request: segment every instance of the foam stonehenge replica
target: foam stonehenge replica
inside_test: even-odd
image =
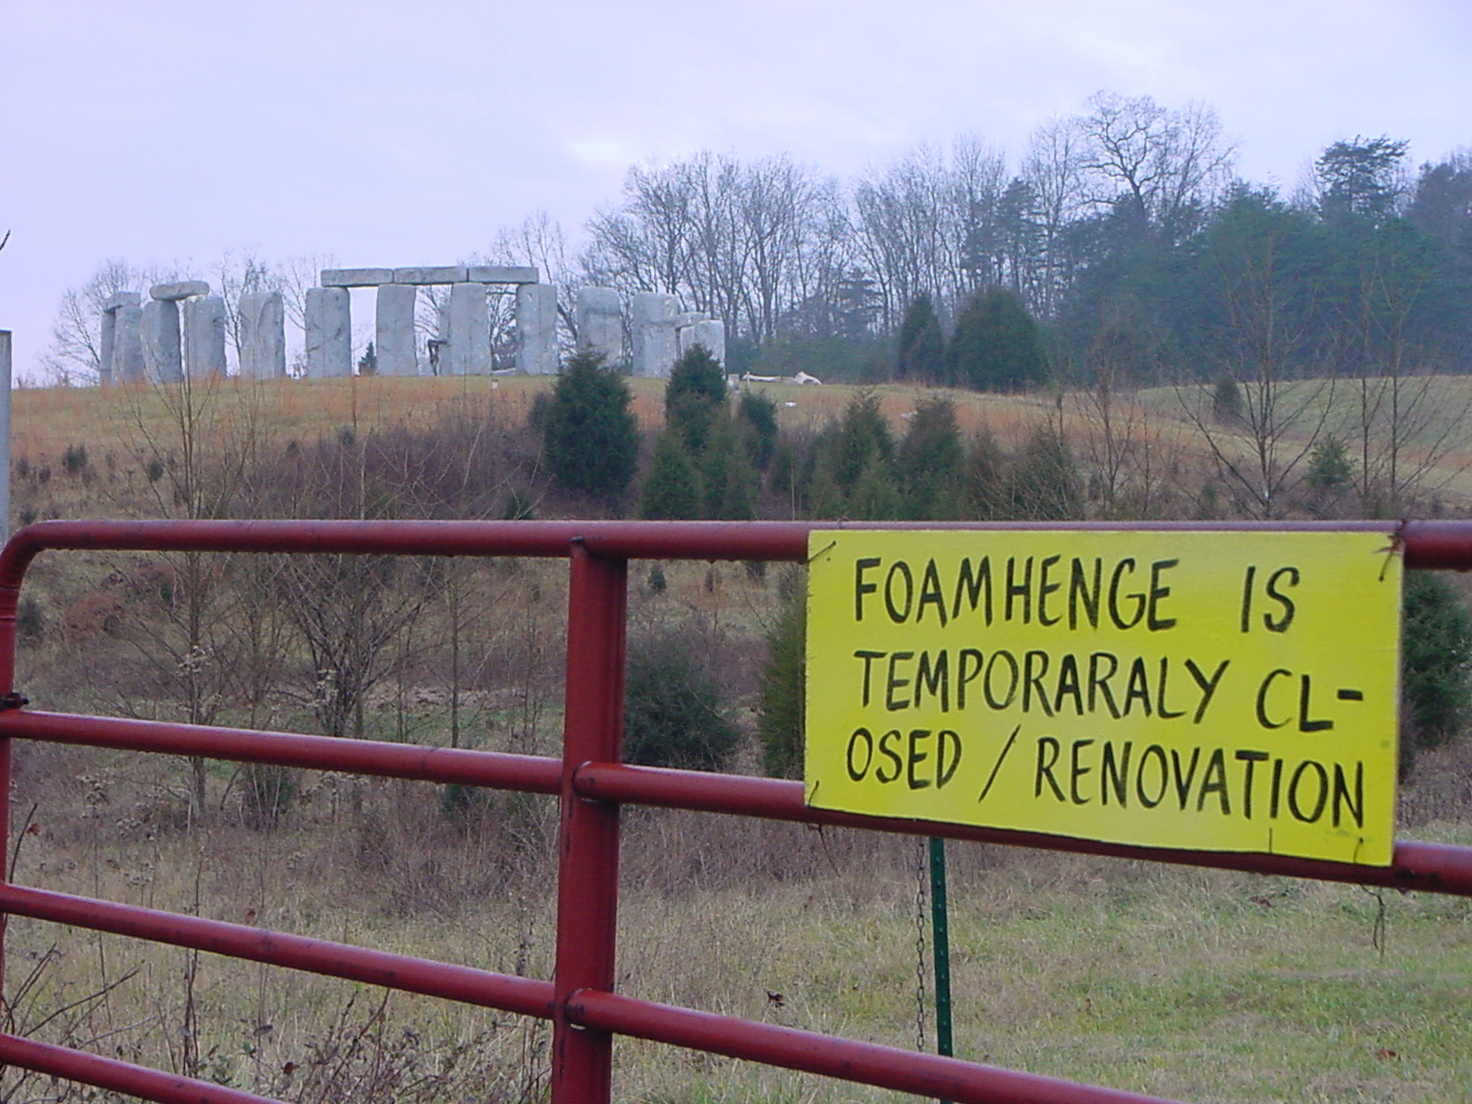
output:
[[[495,284],[515,287],[516,372],[545,376],[558,372],[557,287],[540,283],[537,268],[504,266],[447,266],[443,267],[327,269],[320,273],[320,285],[307,290],[304,315],[306,375],[310,378],[346,377],[353,372],[350,288],[376,289],[374,342],[378,375],[479,375],[493,371],[488,293]],[[225,303],[201,280],[154,285],[145,303],[137,292],[119,292],[103,305],[100,382],[176,382],[225,374]],[[632,296],[628,322],[633,376],[667,378],[677,359],[695,345],[704,346],[719,362],[725,359],[724,324],[706,315],[681,311],[674,295],[646,292]],[[240,375],[245,378],[277,378],[287,376],[283,299],[278,292],[249,292],[239,298]],[[578,350],[598,354],[609,364],[622,363],[625,328],[621,297],[614,288],[581,287],[575,300]],[[436,338],[429,340],[427,364],[419,363],[415,318],[418,287],[448,285],[451,291],[440,309]]]
[[[100,382],[104,384],[146,381],[157,383],[181,382],[187,376],[193,380],[226,374],[226,316],[224,299],[210,294],[210,285],[202,281],[182,281],[152,286],[146,303],[137,292],[118,292],[104,303],[100,339]],[[238,304],[241,343],[240,374],[248,378],[266,378],[286,375],[283,301],[279,293],[243,293]]]

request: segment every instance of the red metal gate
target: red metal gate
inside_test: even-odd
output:
[[[641,804],[971,840],[1472,896],[1472,848],[1407,841],[1396,844],[1392,865],[1383,869],[1273,856],[1170,851],[1066,839],[1052,836],[863,816],[807,808],[799,782],[621,765],[627,562],[632,559],[804,561],[809,531],[834,523],[142,521],[41,523],[19,531],[0,555],[0,791],[0,839],[8,839],[10,738],[301,767],[558,795],[561,801],[556,954],[553,981],[536,980],[5,883],[0,885],[0,923],[13,914],[146,939],[549,1019],[553,1022],[552,1093],[553,1104],[604,1104],[610,1097],[613,1035],[622,1034],[931,1097],[978,1104],[1122,1104],[1155,1098],[633,999],[614,993],[620,804]],[[26,569],[46,549],[556,557],[570,559],[565,732],[561,759],[32,711],[13,688],[17,602]],[[14,1036],[0,1034],[0,1061],[156,1101],[222,1104],[264,1100],[252,1094]],[[1408,568],[1472,569],[1472,522],[1343,523],[1319,528],[1381,532],[1401,543]],[[1146,525],[1131,528],[1223,530],[1246,525]],[[1001,529],[1002,525],[931,526],[925,528]],[[1251,528],[1310,529],[1316,525],[1284,525]]]

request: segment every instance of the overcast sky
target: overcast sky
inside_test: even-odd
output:
[[[746,0],[739,2],[584,0],[190,3],[0,0],[0,232],[13,231],[0,260],[0,327],[15,330],[16,374],[34,377],[62,292],[85,282],[107,258],[204,270],[228,250],[254,250],[265,260],[324,254],[343,266],[445,264],[489,248],[499,228],[545,209],[574,233],[596,206],[614,201],[629,164],[674,158],[704,148],[751,157],[783,152],[847,179],[916,145],[975,133],[1016,158],[1032,128],[1052,115],[1075,112],[1095,90],[1150,96],[1169,108],[1205,100],[1239,146],[1239,175],[1292,188],[1326,143],[1360,134],[1407,138],[1417,163],[1472,144],[1472,4],[1462,0],[1090,0],[878,0]]]

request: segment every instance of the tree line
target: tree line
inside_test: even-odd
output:
[[[1472,342],[1472,154],[1462,150],[1412,168],[1407,143],[1387,136],[1353,137],[1319,151],[1306,178],[1288,194],[1236,175],[1235,148],[1206,104],[1169,108],[1150,98],[1099,92],[1074,113],[1042,123],[1015,156],[968,135],[946,147],[922,146],[846,182],[785,154],[756,160],[705,151],[675,161],[631,167],[620,194],[571,235],[544,214],[503,230],[465,260],[535,265],[564,290],[562,336],[570,350],[576,335],[571,289],[589,284],[674,293],[686,307],[726,321],[729,369],[809,372],[850,381],[880,381],[894,372],[893,343],[923,298],[946,333],[959,328],[970,303],[987,292],[1005,291],[1042,326],[1052,376],[1072,381],[1092,379],[1105,357],[1146,379],[1170,381],[1249,374],[1267,357],[1294,375],[1375,373],[1393,362],[1400,370],[1461,371]],[[55,376],[84,380],[96,370],[99,304],[115,291],[140,288],[157,275],[113,260],[62,301],[50,361]],[[271,264],[249,254],[233,254],[209,272],[168,271],[168,276],[211,276],[230,303],[241,290],[283,290],[293,317],[322,257]],[[509,312],[497,300],[495,330],[500,344],[512,340]],[[422,296],[422,338],[434,335],[434,295]]]

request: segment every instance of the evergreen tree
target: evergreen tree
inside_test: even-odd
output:
[[[1400,758],[1403,773],[1410,769],[1419,750],[1446,743],[1460,732],[1472,706],[1472,687],[1468,687],[1472,669],[1472,619],[1447,581],[1425,570],[1407,572],[1404,583],[1401,668],[1402,684],[1402,714]]]
[[[940,324],[929,295],[922,293],[914,299],[906,312],[898,336],[898,356],[894,375],[896,379],[940,384],[945,382],[946,372],[944,339]]]
[[[746,455],[737,424],[723,411],[719,411],[708,428],[706,444],[699,461],[700,473],[704,491],[705,517],[733,520],[749,520],[755,517],[757,475]]]
[[[953,404],[947,400],[932,400],[920,403],[898,448],[895,465],[901,494],[900,517],[913,520],[949,520],[958,517],[965,454]]]
[[[667,632],[642,641],[629,649],[625,690],[624,757],[628,763],[699,770],[720,770],[734,751],[739,737],[716,680],[696,663],[686,634]]]
[[[603,368],[601,355],[584,353],[571,358],[556,383],[543,427],[544,454],[556,483],[564,489],[580,491],[611,502],[623,493],[636,470],[639,443],[636,419],[629,409],[630,393],[620,376]]]
[[[767,636],[768,660],[763,668],[758,709],[758,730],[763,752],[763,767],[768,776],[786,778],[801,778],[803,774],[806,614],[805,588],[797,584],[784,601],[779,619]]]
[[[836,477],[840,485],[850,490],[875,461],[887,466],[893,456],[894,448],[892,435],[881,409],[879,397],[874,392],[865,390],[854,395],[845,410],[836,439]]]
[[[747,451],[758,468],[765,469],[770,464],[779,434],[776,403],[770,398],[750,391],[742,392],[737,411],[737,417],[747,444]]]
[[[1369,139],[1357,136],[1353,140],[1336,142],[1327,147],[1315,163],[1315,178],[1320,190],[1319,209],[1324,220],[1365,219],[1377,224],[1393,214],[1400,192],[1400,169],[1410,143],[1382,136]]]
[[[896,518],[899,508],[899,493],[893,473],[894,442],[876,394],[865,390],[853,396],[837,424],[830,422],[815,442],[804,481],[809,517],[834,518],[846,517],[879,520]]]
[[[682,436],[678,431],[667,429],[658,440],[644,485],[638,515],[645,519],[691,519],[703,516],[703,497],[699,473],[691,461]]]
[[[963,497],[960,516],[961,520],[1004,520],[1010,513],[1010,499],[1008,490],[1005,458],[990,430],[983,429],[973,441],[967,455],[962,486]]]
[[[1079,471],[1066,438],[1052,426],[1041,426],[1034,430],[1026,444],[1013,458],[1009,475],[1013,516],[1022,520],[1078,520],[1083,518],[1083,493]]]
[[[958,385],[980,390],[1012,391],[1043,383],[1046,375],[1046,360],[1039,328],[1018,297],[999,287],[992,287],[971,301],[958,318],[949,353],[953,381]]]
[[[727,397],[726,377],[719,362],[702,346],[696,345],[681,357],[673,367],[665,391],[666,425],[682,433],[692,454],[700,455],[705,445],[706,436],[716,415],[724,410]]]

